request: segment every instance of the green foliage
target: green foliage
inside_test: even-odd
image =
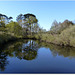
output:
[[[5,27],[5,24],[2,20],[0,23],[0,27]]]
[[[25,29],[26,36],[27,34],[32,35],[32,32],[36,32],[38,28],[39,26],[38,25],[38,21],[35,15],[29,13],[27,14],[22,15],[24,14],[22,14],[18,15],[17,18],[17,22],[18,22],[20,26],[23,26],[21,27]],[[36,25],[37,25],[37,26],[36,27]],[[35,29],[34,30],[34,28],[35,28]],[[36,31],[35,30],[36,28]],[[23,31],[24,31],[24,30],[23,29]],[[24,37],[24,34],[23,35]]]
[[[29,14],[21,14],[18,16],[17,17],[17,22],[12,22],[14,21],[9,22],[10,19],[12,19],[12,17],[9,17],[9,18],[5,15],[0,14],[0,36],[1,34],[0,42],[3,42],[3,40],[8,40],[13,38],[11,37],[12,35],[18,38],[28,38],[33,39],[31,38],[37,39],[41,41],[45,41],[46,42],[55,44],[65,46],[71,46],[75,47],[75,26],[73,22],[68,20],[65,20],[65,21],[61,23],[59,21],[59,23],[55,20],[53,23],[51,28],[50,31],[46,31],[46,30],[40,27],[39,26],[38,21],[35,15],[33,14],[27,13]],[[6,20],[7,22],[8,20],[7,24],[8,23],[6,26]]]
[[[6,42],[10,41],[8,40],[13,40],[17,38],[9,34],[3,33],[1,34],[0,35],[0,45],[5,43]]]
[[[62,31],[61,34],[53,34],[53,35],[49,33],[43,33],[39,34],[41,33],[37,34],[34,35],[36,39],[38,39],[42,41],[45,41],[46,42],[55,44],[63,46],[71,46],[75,47],[75,26],[73,25],[74,26],[70,26]]]
[[[15,34],[13,35],[22,35],[22,27],[16,22],[10,22],[10,23],[6,25],[6,27],[8,31],[8,32],[13,33]]]
[[[60,38],[62,39],[62,43],[65,45],[67,45],[74,46],[75,48],[75,26],[72,26],[70,27],[65,30],[60,34]]]
[[[5,27],[0,27],[0,34],[2,32],[6,32],[7,31]]]
[[[59,34],[64,30],[69,27],[74,25],[72,21],[65,20],[65,21],[61,23],[59,21],[59,23],[56,21],[54,21],[50,30],[50,33],[53,34]]]

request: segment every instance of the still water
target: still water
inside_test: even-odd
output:
[[[75,73],[75,48],[66,47],[62,47],[50,44],[48,44],[46,43],[33,40],[18,40],[20,41],[12,42],[4,46],[0,49],[0,73]]]

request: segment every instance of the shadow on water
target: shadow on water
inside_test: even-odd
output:
[[[6,67],[9,63],[7,60],[8,55],[10,57],[16,57],[21,60],[21,59],[26,60],[31,60],[36,59],[37,55],[38,55],[37,52],[39,49],[39,48],[46,47],[44,48],[49,48],[53,56],[56,57],[57,55],[60,56],[69,57],[70,59],[75,58],[75,48],[67,47],[62,47],[51,44],[50,44],[43,42],[31,40],[23,40],[25,39],[17,41],[16,42],[12,42],[6,45],[2,48],[1,47],[0,54],[0,67],[1,71],[4,71],[5,69],[5,65]]]

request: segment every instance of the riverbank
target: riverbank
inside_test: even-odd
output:
[[[1,34],[0,35],[0,45],[2,45],[9,42],[9,41],[13,41],[17,40],[17,37],[14,36],[10,34],[3,33]]]
[[[75,47],[75,26],[68,28],[65,30],[60,33],[62,34],[54,34],[54,35],[47,33],[39,34],[35,34],[33,37],[41,41],[43,41],[49,43],[55,44],[60,46],[64,46]]]
[[[75,41],[74,40],[75,40],[75,38],[71,36],[65,34],[64,35],[63,34],[60,34],[60,35],[52,35],[48,33],[42,33],[41,35],[39,32],[38,34],[35,34],[33,36],[29,35],[25,37],[20,37],[20,36],[14,36],[15,35],[7,34],[7,33],[2,33],[2,34],[0,34],[0,45],[2,45],[9,42],[9,41],[15,41],[19,39],[33,39],[33,40],[39,40],[40,42],[45,42],[51,44],[59,45],[59,46],[68,46],[68,47],[75,47]],[[71,37],[72,39],[70,39]],[[63,32],[64,33],[64,32]],[[69,33],[70,33],[70,32]],[[63,36],[62,35],[63,35]]]

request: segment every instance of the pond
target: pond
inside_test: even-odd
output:
[[[47,43],[34,40],[27,40],[21,39],[23,40],[19,40],[14,42],[10,42],[10,43],[5,45],[1,48],[0,49],[0,73],[75,73],[75,48],[67,47],[62,47],[51,44],[49,44]]]

